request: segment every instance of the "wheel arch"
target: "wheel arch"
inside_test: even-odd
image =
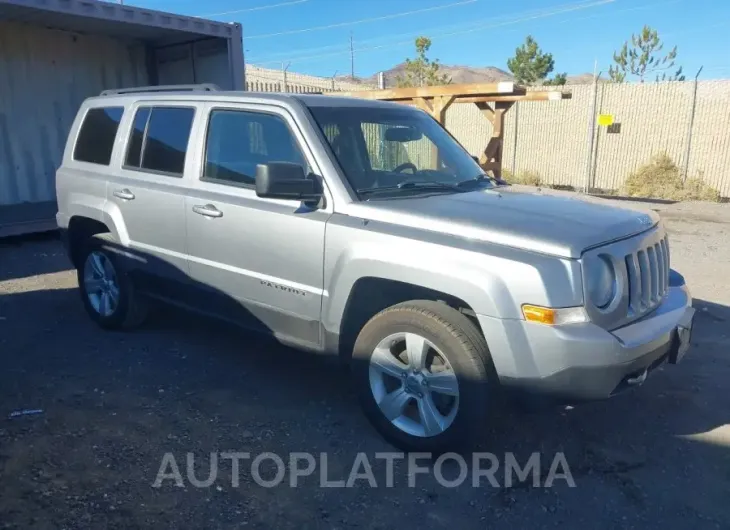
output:
[[[416,300],[425,300],[443,303],[459,311],[469,318],[482,333],[474,308],[462,298],[446,292],[420,285],[400,280],[374,276],[364,276],[355,281],[345,302],[338,328],[333,339],[337,350],[341,358],[345,361],[350,361],[354,344],[360,330],[370,319],[382,310],[400,303]]]
[[[75,268],[79,268],[81,264],[79,261],[82,245],[91,237],[98,234],[111,232],[109,228],[104,222],[81,215],[75,215],[70,218],[67,230],[69,252],[69,256]]]

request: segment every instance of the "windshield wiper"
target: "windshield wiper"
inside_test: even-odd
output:
[[[471,185],[483,182],[490,182],[497,185],[501,185],[505,182],[490,176],[484,173],[480,173],[474,178],[462,181],[457,184],[458,187],[462,188],[462,189],[468,185]]]
[[[409,181],[411,180],[402,182],[395,186],[375,187],[358,189],[357,192],[361,194],[368,194],[384,192],[389,192],[401,190],[410,190],[414,189],[425,190],[436,190],[455,191],[459,192],[464,191],[459,185],[439,182],[419,181]]]

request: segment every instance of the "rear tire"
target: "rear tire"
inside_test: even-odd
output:
[[[79,253],[77,276],[80,292],[84,306],[91,319],[104,329],[113,330],[131,329],[142,324],[147,315],[147,302],[139,294],[129,276],[125,271],[122,263],[114,249],[117,244],[110,234],[97,234],[85,241]]]
[[[410,301],[387,308],[374,316],[362,329],[356,341],[353,354],[352,374],[365,414],[381,435],[394,446],[407,451],[440,452],[467,447],[478,441],[486,430],[499,383],[486,342],[477,326],[463,314],[443,303],[428,301]]]

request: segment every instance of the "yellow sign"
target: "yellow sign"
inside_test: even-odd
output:
[[[614,121],[614,117],[613,115],[605,114],[599,114],[598,119],[598,125],[601,126],[609,126],[613,125]]]

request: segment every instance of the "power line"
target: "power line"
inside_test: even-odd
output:
[[[553,7],[534,10],[523,11],[484,19],[476,20],[466,24],[454,24],[421,30],[408,36],[414,38],[421,35],[430,35],[435,31],[442,31],[451,30],[460,31],[472,28],[476,25],[481,27],[485,22],[494,23],[501,20],[511,21],[517,16],[528,17],[547,13],[551,13],[556,10],[583,6],[589,0],[582,0],[581,2],[557,5]],[[343,44],[334,44],[305,49],[300,49],[294,52],[290,51],[268,54],[264,57],[258,60],[252,61],[260,63],[264,60],[267,64],[275,58],[297,59],[297,57],[303,55],[308,57],[313,53],[323,52],[329,50],[343,50]],[[396,38],[404,38],[403,33],[396,36],[392,35],[386,35],[368,39],[360,40],[360,44],[378,43]]]
[[[406,36],[412,39],[422,35],[436,36],[452,34],[443,32],[452,30],[457,33],[465,33],[487,28],[516,23],[524,20],[528,20],[594,6],[596,2],[587,2],[583,0],[582,2],[558,5],[553,7],[540,10],[531,10],[478,20],[465,24],[450,25],[431,28],[414,33]],[[293,60],[314,57],[311,53],[328,50],[339,50],[338,56],[344,49],[341,44],[306,49],[295,52],[282,52],[268,55],[258,60],[252,61],[261,64],[270,64],[275,57],[285,57]],[[376,43],[391,41],[395,38],[403,38],[407,35],[388,35],[359,41],[361,44]],[[607,0],[599,3],[610,3],[616,0]],[[397,41],[396,44],[408,41]],[[323,56],[331,56],[336,54],[328,54]],[[506,23],[496,23],[501,20]],[[354,50],[359,51],[364,48]]]
[[[247,40],[254,39],[265,38],[284,35],[298,34],[308,32],[343,27],[365,23],[392,19],[426,12],[430,12],[474,3],[479,0],[463,0],[458,2],[426,8],[376,17],[362,19],[353,21],[336,23],[322,26],[318,26],[294,30],[290,30],[268,34],[256,35],[246,37]]]
[[[219,13],[210,14],[202,15],[198,15],[201,17],[212,17],[229,15],[238,13],[255,11],[264,10],[281,7],[304,3],[310,0],[293,0],[275,4],[254,7]]]
[[[596,1],[553,10],[514,19],[499,23],[486,24],[464,30],[460,30],[443,33],[430,34],[430,36],[445,37],[458,36],[482,30],[511,25],[526,21],[539,19],[574,11],[581,10],[608,4],[615,2],[617,0],[596,0]],[[381,45],[357,48],[352,51],[357,52],[371,51],[395,46],[410,45],[413,43],[412,39],[387,43]],[[349,50],[341,50],[341,51],[323,54],[299,57],[292,57],[291,62],[301,62],[305,60],[324,58],[343,55],[349,53]],[[257,61],[257,64],[269,64],[281,61]],[[426,33],[422,31],[419,35]]]
[[[559,23],[565,23],[569,22],[572,23],[583,20],[594,19],[603,16],[612,16],[617,14],[642,10],[649,9],[656,7],[665,7],[683,2],[686,0],[668,0],[670,1],[662,0],[664,1],[637,6],[630,7],[614,10],[607,14],[589,15],[577,18],[567,19],[556,22]]]

